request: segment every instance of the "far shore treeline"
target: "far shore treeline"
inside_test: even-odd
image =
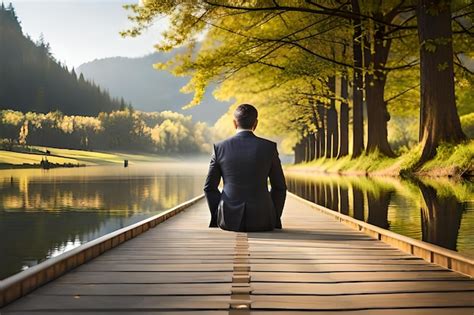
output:
[[[192,117],[169,111],[159,112],[141,112],[136,110],[122,99],[118,100],[111,97],[109,93],[94,83],[86,80],[82,74],[77,75],[74,69],[70,70],[55,59],[51,54],[49,44],[42,38],[36,42],[23,34],[20,22],[12,5],[6,6],[2,3],[0,9],[0,149],[13,150],[16,145],[32,145],[89,150],[131,150],[164,154],[209,152],[212,134],[205,123],[192,121]]]
[[[10,110],[0,110],[0,149],[11,150],[16,145],[35,145],[73,149],[96,150],[131,150],[164,154],[173,153],[192,153],[209,152],[212,134],[207,125],[201,122],[194,123],[190,117],[170,111],[146,113],[127,108],[107,113],[101,113],[97,116],[85,116],[65,115],[58,111],[46,113],[22,112]]]

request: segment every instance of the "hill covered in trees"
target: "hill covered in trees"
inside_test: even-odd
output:
[[[109,112],[115,109],[123,108],[128,105],[122,100],[111,98],[108,92],[102,89],[97,85],[86,80],[82,74],[77,76],[74,70],[70,71],[67,67],[55,60],[51,54],[49,44],[42,38],[36,43],[30,38],[23,34],[20,22],[11,3],[7,8],[2,2],[0,6],[0,107],[26,112],[31,111],[45,113],[58,110],[65,114],[73,115],[97,115],[101,112]]]
[[[158,111],[169,110],[192,116],[194,121],[203,121],[212,124],[227,111],[229,104],[225,102],[220,102],[215,99],[210,90],[206,93],[199,106],[188,109],[181,109],[193,99],[192,94],[182,94],[179,89],[185,85],[190,77],[177,77],[166,71],[154,69],[153,64],[164,62],[174,55],[183,51],[178,48],[170,52],[160,52],[137,58],[115,57],[91,61],[80,66],[77,70],[87,78],[96,82],[108,90],[112,96],[119,97],[123,96],[125,100],[132,103],[136,109],[144,111]]]

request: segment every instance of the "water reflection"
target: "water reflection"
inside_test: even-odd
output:
[[[0,232],[3,237],[0,240],[0,279],[6,277],[103,235],[151,216],[187,200],[201,193],[206,168],[206,164],[159,163],[143,165],[133,165],[125,170],[122,166],[105,166],[76,169],[30,170],[0,170]]]
[[[469,256],[474,256],[474,184],[468,181],[430,180],[400,180],[393,178],[378,178],[331,176],[306,176],[299,174],[289,174],[287,178],[289,190],[304,198],[338,212],[349,215],[357,219],[413,238],[418,239],[450,249],[455,250]]]

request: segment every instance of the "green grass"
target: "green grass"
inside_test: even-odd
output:
[[[30,164],[38,164],[44,156],[36,154],[7,151],[0,150],[0,163],[7,164],[20,165],[25,163]],[[52,157],[48,157],[48,161],[52,163],[64,164],[65,163],[79,164],[84,163],[74,158],[56,157],[50,156]]]
[[[473,113],[467,114],[460,117],[462,128],[468,138],[473,139],[474,137],[474,111]]]
[[[447,144],[440,145],[434,158],[420,166],[419,162],[421,155],[421,146],[417,146],[396,158],[390,158],[375,152],[362,155],[354,159],[348,157],[344,157],[339,159],[321,158],[310,162],[293,165],[285,165],[286,171],[307,172],[322,172],[361,175],[367,174],[372,175],[384,175],[393,176],[415,174],[421,175],[442,176],[457,176],[473,171],[474,149],[474,141],[471,140],[455,146]]]
[[[0,164],[4,164],[21,165],[25,163],[30,164],[38,164],[45,155],[46,150],[50,150],[50,155],[47,156],[49,162],[53,163],[62,164],[66,163],[92,165],[111,164],[122,164],[124,159],[128,159],[130,163],[137,162],[154,162],[165,159],[164,158],[149,154],[140,154],[113,152],[102,152],[79,150],[34,146],[27,149],[19,147],[14,149],[16,151],[10,151],[0,150]]]
[[[325,158],[321,158],[313,161],[292,166],[287,166],[287,169],[304,169],[309,168],[325,172],[336,173],[338,172],[359,174],[362,173],[369,173],[381,170],[393,165],[396,161],[396,159],[386,157],[376,152],[373,153],[365,154],[353,159],[348,156],[339,159]]]
[[[437,170],[452,170],[453,173],[457,173],[461,174],[473,169],[474,151],[474,141],[472,140],[462,144],[454,145],[444,144],[438,147],[436,156],[431,160],[422,165],[419,171],[424,172],[433,172]]]

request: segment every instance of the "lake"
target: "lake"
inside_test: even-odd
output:
[[[474,185],[472,181],[463,180],[455,181],[446,178],[424,179],[401,179],[389,177],[359,177],[326,175],[310,176],[295,173],[289,176],[287,174],[288,190],[306,199],[326,207],[330,209],[394,232],[459,252],[464,255],[474,257]]]
[[[208,163],[161,162],[134,164],[127,168],[120,166],[98,166],[44,170],[36,169],[1,170],[0,175],[0,279],[9,276],[96,238],[159,213],[201,194]],[[474,225],[473,182],[454,182],[446,180],[435,180],[418,182],[388,178],[371,179],[366,177],[318,176],[304,176],[300,174],[287,174],[288,189],[309,200],[340,212],[407,236],[425,241],[458,251],[465,255],[474,256]]]
[[[120,165],[114,166],[95,166],[80,168],[62,168],[46,170],[34,169],[0,170],[0,261],[0,279],[4,278],[101,236],[159,213],[201,194],[207,168],[207,163],[150,163],[130,165],[127,169]]]

